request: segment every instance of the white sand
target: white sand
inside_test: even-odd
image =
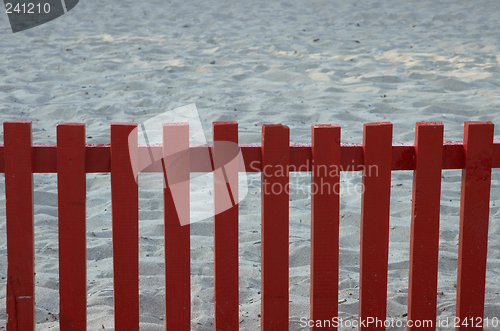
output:
[[[442,121],[445,125],[445,140],[461,140],[464,120],[489,120],[500,126],[499,54],[498,1],[343,1],[178,1],[82,0],[72,11],[53,22],[12,35],[6,15],[0,15],[0,106],[1,120],[33,120],[34,143],[54,143],[56,122],[86,122],[88,143],[109,143],[109,122],[141,122],[166,110],[196,102],[208,141],[212,121],[238,120],[240,143],[259,142],[262,123],[281,123],[291,126],[291,142],[310,142],[310,125],[324,123],[341,124],[343,142],[362,142],[362,122],[391,121],[394,125],[394,142],[412,142],[415,121]],[[87,210],[88,252],[88,330],[113,329],[112,261],[109,174],[89,174]],[[57,194],[56,175],[37,174],[35,193],[37,330],[58,329]],[[140,189],[140,318],[142,331],[164,329],[164,290],[161,192]],[[250,192],[240,206],[240,329],[255,330],[259,326],[260,298],[260,175],[250,175]],[[299,190],[310,182],[306,174],[294,176],[290,205],[290,330],[302,330],[298,319],[308,316],[309,303],[310,202],[308,194]],[[393,172],[389,261],[388,316],[399,317],[406,313],[411,185],[412,172]],[[438,315],[454,317],[458,230],[460,171],[443,171],[439,280]],[[341,317],[356,316],[358,304],[360,194],[345,194],[341,198],[340,261],[339,298],[348,300],[339,306]],[[192,225],[192,330],[213,330],[213,253],[212,222],[208,220]],[[485,317],[500,317],[499,291],[500,279],[499,172],[494,170],[493,177]],[[0,330],[5,326],[5,279],[7,270],[5,223],[5,200],[2,175],[0,213]],[[346,189],[360,182],[359,173],[342,176]]]

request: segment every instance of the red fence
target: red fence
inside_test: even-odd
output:
[[[364,124],[363,144],[340,144],[340,126],[332,125],[313,125],[311,144],[290,144],[288,127],[280,125],[263,125],[261,144],[239,144],[247,172],[262,172],[262,187],[287,186],[290,171],[312,171],[311,185],[339,185],[339,175],[323,170],[332,167],[349,171],[364,170],[361,214],[360,279],[359,318],[365,320],[370,317],[384,320],[386,315],[391,170],[414,170],[408,296],[408,320],[436,320],[441,169],[463,169],[461,193],[456,315],[460,320],[483,317],[484,303],[491,168],[500,168],[500,141],[493,141],[493,124],[489,122],[465,122],[463,142],[443,142],[443,125],[437,122],[416,124],[415,144],[392,143],[392,123]],[[7,330],[34,330],[34,240],[33,173],[58,173],[60,330],[86,330],[86,251],[85,234],[86,173],[111,172],[114,304],[115,330],[139,330],[138,245],[138,187],[134,178],[129,153],[129,135],[137,124],[111,124],[111,144],[99,145],[85,144],[85,128],[83,124],[58,124],[56,145],[31,144],[31,122],[4,122],[4,145],[0,145],[0,172],[5,172],[7,228],[8,279],[7,284]],[[289,197],[286,190],[267,193],[262,188],[262,221],[261,330],[288,330]],[[330,320],[338,314],[339,210],[339,195],[332,190],[311,190],[311,294],[310,319],[315,320]],[[190,329],[190,225],[180,226],[177,214],[189,212],[189,204],[183,206],[186,210],[175,209],[168,182],[164,192],[166,312],[166,329],[177,331]],[[215,330],[239,330],[238,285],[238,205],[215,216],[214,226]],[[175,149],[189,148],[189,157],[182,160],[184,175],[189,172],[211,172],[214,168],[198,161],[203,151],[215,156],[219,151],[210,145],[190,145],[187,133],[180,139],[168,139],[174,127],[184,126],[165,124],[163,128],[163,145],[149,147],[141,144],[138,149],[171,147]],[[213,141],[238,142],[237,122],[213,123]],[[226,178],[214,178],[214,205],[218,202],[230,180],[238,179],[235,171],[225,173]],[[370,176],[367,170],[377,166],[377,176]],[[384,328],[372,325],[361,330]],[[162,171],[151,167],[148,171]],[[189,189],[185,198],[189,202]]]

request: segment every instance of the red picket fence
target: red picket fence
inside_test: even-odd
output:
[[[262,172],[262,187],[287,186],[289,171],[312,171],[312,185],[339,185],[339,176],[323,170],[333,166],[338,169],[364,170],[361,215],[359,318],[386,318],[391,171],[414,170],[413,188],[408,299],[408,320],[436,320],[436,313],[441,175],[442,169],[463,169],[461,193],[456,316],[461,319],[483,317],[484,303],[491,168],[500,168],[500,141],[493,141],[494,125],[490,122],[465,122],[463,142],[443,142],[443,124],[436,122],[415,124],[415,144],[392,143],[392,123],[364,124],[363,144],[340,144],[340,126],[332,125],[313,125],[311,144],[290,144],[288,127],[280,125],[263,125],[261,144],[239,144],[247,172]],[[8,279],[7,284],[7,330],[34,330],[34,238],[33,173],[58,173],[60,330],[86,330],[86,251],[85,234],[86,173],[111,172],[114,305],[115,330],[139,330],[138,249],[138,188],[132,172],[128,137],[137,124],[111,124],[111,143],[102,145],[85,144],[85,124],[58,124],[56,145],[32,145],[31,122],[4,122],[4,145],[0,145],[0,172],[5,172],[7,227]],[[268,194],[262,190],[262,247],[261,330],[288,330],[289,320],[289,242],[289,196],[286,190]],[[330,320],[338,314],[339,211],[339,195],[333,191],[311,190],[311,270],[310,319],[315,320]],[[179,225],[178,214],[189,210],[176,211],[168,184],[164,191],[166,314],[166,329],[175,331],[190,330],[190,227]],[[238,205],[214,216],[215,330],[239,330],[238,285]],[[163,147],[189,148],[189,157],[180,161],[184,172],[213,172],[197,160],[202,152],[219,153],[209,145],[189,145],[187,133],[180,139],[170,139],[173,128],[184,125],[163,124]],[[237,122],[213,122],[213,141],[238,142]],[[229,179],[237,179],[237,172],[227,172],[228,178],[214,178],[214,199],[215,205],[223,194]],[[377,166],[377,176],[370,176],[366,170]],[[360,330],[384,328],[371,325]],[[141,144],[138,149],[149,148]]]

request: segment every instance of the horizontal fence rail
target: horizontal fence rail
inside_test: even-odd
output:
[[[465,122],[463,142],[443,142],[443,125],[438,122],[416,123],[415,143],[392,143],[392,123],[364,123],[362,144],[341,144],[341,128],[336,125],[312,125],[312,144],[290,144],[290,129],[282,125],[263,125],[261,144],[238,144],[238,124],[234,122],[213,122],[213,145],[189,145],[189,127],[187,123],[162,124],[162,145],[138,145],[137,124],[111,123],[111,144],[85,144],[85,125],[76,123],[58,124],[57,129],[57,144],[43,145],[32,144],[31,121],[4,122],[4,144],[0,145],[0,171],[5,174],[8,270],[7,275],[7,330],[35,330],[33,173],[57,173],[58,185],[60,330],[86,330],[86,246],[85,239],[86,173],[110,172],[111,180],[114,305],[115,330],[139,330],[139,237],[138,186],[134,176],[134,158],[158,154],[165,157],[144,171],[164,173],[165,300],[166,330],[191,330],[190,249],[190,172],[214,172],[214,286],[215,330],[239,330],[238,245],[238,172],[261,172],[261,331],[289,330],[289,194],[286,189],[290,172],[311,172],[311,255],[310,320],[330,320],[338,316],[339,238],[340,193],[336,190],[317,190],[325,185],[331,188],[339,185],[340,171],[362,171],[364,190],[361,194],[359,320],[386,319],[391,172],[395,170],[413,170],[408,295],[408,320],[436,320],[441,175],[442,169],[462,169],[457,280],[456,316],[462,321],[482,318],[484,309],[489,210],[492,168],[500,168],[500,141],[493,141],[494,125],[490,122]],[[239,147],[245,164],[224,161],[227,154],[225,141]],[[360,330],[383,330],[383,325],[360,325]],[[311,325],[310,330],[337,330],[333,324],[329,327]],[[471,329],[471,324],[458,326],[458,330]],[[370,170],[373,165],[378,168],[375,177]],[[424,329],[436,330],[435,323]]]
[[[86,157],[86,173],[106,173],[111,172],[111,149],[110,144],[87,144],[85,152]],[[57,173],[57,148],[55,144],[32,144],[32,173]],[[413,143],[392,143],[392,158],[391,171],[415,170],[415,147]],[[342,171],[363,171],[363,148],[361,143],[341,143],[341,159],[340,166]],[[290,172],[312,171],[312,160],[311,144],[302,144],[290,143]],[[443,142],[442,169],[464,169],[464,147],[461,141]],[[261,144],[239,144],[245,163],[244,172],[260,172],[262,163]],[[198,161],[203,160],[207,152],[212,148],[212,144],[201,145],[191,144],[190,149],[191,159],[190,172],[209,172],[213,171],[208,163]],[[500,168],[500,140],[493,140],[493,149],[492,168]],[[0,143],[0,173],[5,173],[5,146]],[[161,146],[153,146],[139,145],[138,149],[142,150],[141,154],[146,154],[148,149],[161,149]],[[153,166],[143,172],[162,172],[162,168]]]

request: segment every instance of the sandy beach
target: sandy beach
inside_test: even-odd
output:
[[[13,35],[6,14],[0,15],[0,120],[32,120],[33,143],[56,143],[56,123],[67,122],[86,123],[87,143],[109,143],[111,122],[141,123],[170,109],[196,103],[206,140],[210,143],[212,121],[239,121],[239,143],[260,143],[262,124],[280,123],[289,126],[291,143],[310,143],[312,124],[339,124],[342,128],[342,142],[362,142],[363,123],[392,121],[394,142],[414,142],[414,122],[437,121],[444,123],[444,141],[462,141],[464,120],[491,120],[496,126],[494,139],[500,139],[500,31],[498,27],[499,1],[311,1],[178,1],[82,0],[72,11],[48,23]],[[112,268],[110,174],[87,174],[87,256],[88,330],[114,330]],[[57,178],[55,174],[34,174],[35,195],[36,330],[59,330],[57,211]],[[141,330],[163,330],[165,325],[163,227],[163,203],[161,190],[139,187],[140,318]],[[291,174],[290,213],[290,330],[305,330],[299,319],[309,317],[310,231],[310,173]],[[240,281],[240,330],[258,330],[260,321],[260,174],[248,174],[248,194],[240,204],[239,235]],[[403,319],[407,311],[412,171],[392,172],[387,316]],[[342,173],[339,293],[339,317],[356,319],[358,310],[360,195],[354,188],[361,183],[361,172]],[[452,318],[455,314],[457,256],[461,170],[444,170],[442,178],[438,297],[438,318]],[[192,330],[213,330],[213,219],[207,219],[191,225],[191,248]],[[485,317],[500,318],[500,171],[493,169],[492,179],[485,307]],[[0,330],[5,330],[7,265],[4,175],[0,177]],[[161,174],[140,174],[140,180],[162,180]],[[3,126],[0,137],[3,144]]]

